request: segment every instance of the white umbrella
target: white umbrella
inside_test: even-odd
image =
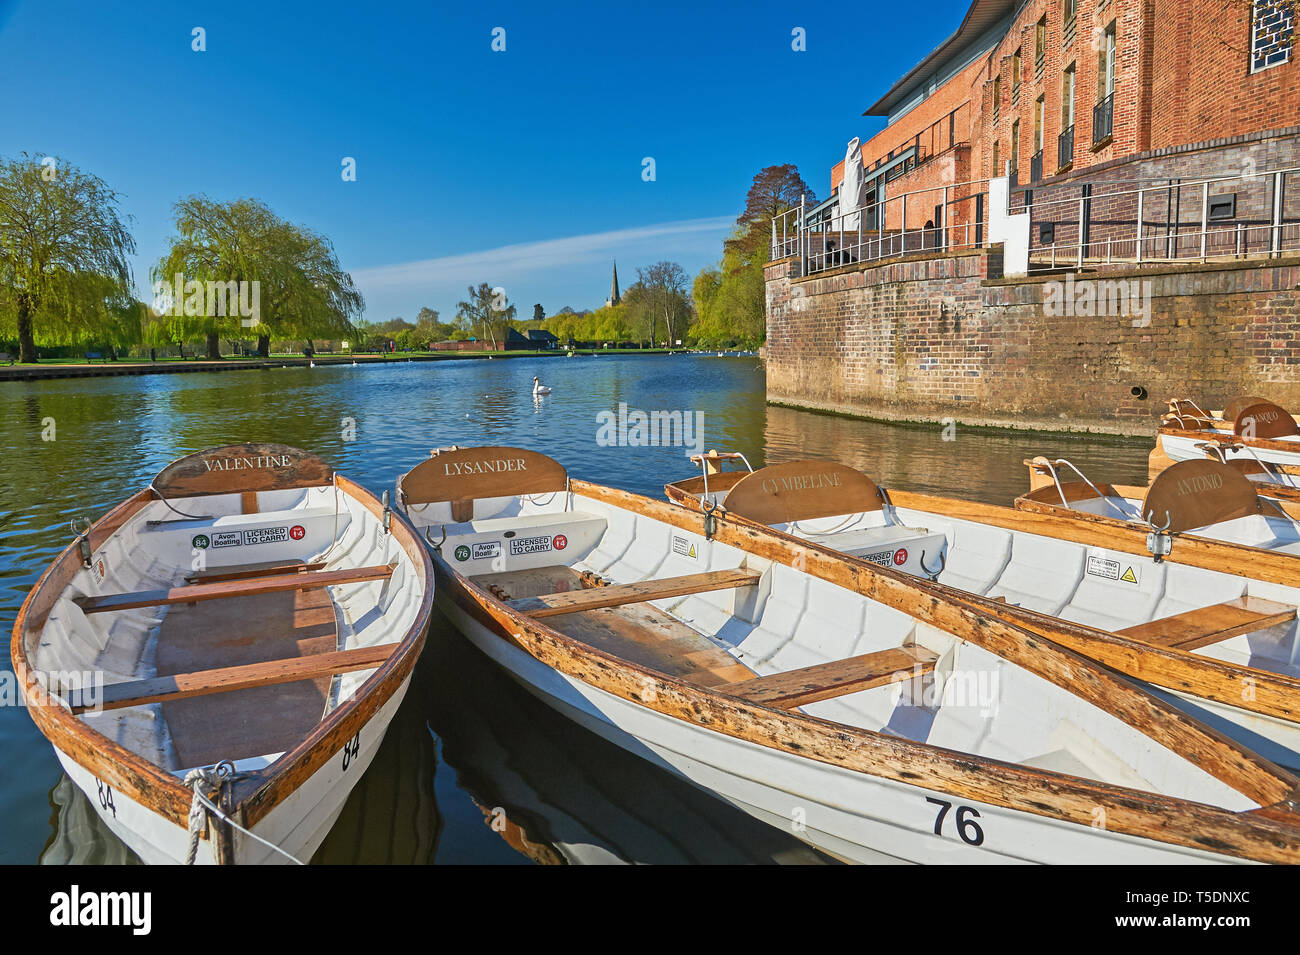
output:
[[[854,137],[847,145],[844,163],[844,175],[838,192],[842,228],[846,231],[857,231],[859,224],[860,195],[862,184],[862,158],[859,138]]]

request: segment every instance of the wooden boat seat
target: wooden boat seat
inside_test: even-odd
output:
[[[305,571],[252,578],[200,583],[166,589],[75,598],[74,602],[86,613],[92,613],[197,602],[210,600],[307,589],[385,579],[393,574],[394,564],[328,571]]]
[[[190,583],[201,582],[211,582],[269,576],[275,574],[322,570],[326,565],[321,562],[313,563],[274,561],[271,562],[253,563],[224,567],[217,570],[194,573],[186,576],[185,580]]]
[[[717,688],[721,692],[755,703],[782,709],[788,709],[881,686],[904,679],[930,672],[934,669],[939,655],[925,648],[916,645],[880,651],[725,685]]]
[[[654,580],[565,592],[560,592],[508,601],[511,607],[538,618],[652,601],[677,596],[757,585],[761,577],[759,572],[742,569],[698,573]]]
[[[1230,601],[1185,612],[1116,631],[1120,635],[1155,645],[1187,651],[1214,644],[1238,635],[1255,632],[1277,624],[1295,620],[1297,615],[1297,607],[1246,595]]]
[[[377,667],[389,657],[398,644],[392,643],[371,647],[302,656],[112,684],[103,687],[98,703],[101,709],[107,710],[293,682]],[[95,701],[88,697],[69,699],[74,714],[93,707]]]
[[[591,608],[555,616],[548,625],[571,638],[626,661],[699,686],[717,686],[752,678],[755,673],[717,644],[655,606],[645,603],[632,603],[619,606]],[[553,565],[476,575],[472,581],[511,603],[529,593],[545,595],[604,593],[612,587],[596,587],[580,573],[565,565]]]

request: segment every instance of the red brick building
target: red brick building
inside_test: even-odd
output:
[[[975,0],[955,33],[891,87],[864,115],[888,117],[888,125],[862,145],[863,184],[859,203],[868,208],[881,198],[1007,175],[1020,187],[1076,181],[1100,173],[1112,181],[1139,175],[1129,162],[1178,154],[1183,162],[1140,170],[1142,177],[1241,173],[1243,164],[1300,166],[1300,71],[1295,50],[1299,0]],[[917,228],[938,215],[935,196],[918,195],[907,200],[906,227]],[[1280,139],[1250,160],[1237,151],[1189,159],[1195,153]],[[945,221],[950,229],[976,213],[954,206]],[[832,169],[831,188],[838,189],[843,178],[842,161]],[[885,214],[897,226],[893,205]]]

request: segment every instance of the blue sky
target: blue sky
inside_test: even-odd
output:
[[[564,306],[597,307],[608,292],[610,259],[617,258],[624,285],[634,280],[636,266],[673,258],[692,274],[720,256],[721,241],[740,209],[753,174],[766,165],[793,161],[820,198],[829,191],[829,171],[852,136],[868,137],[884,124],[860,113],[956,27],[969,4],[963,0],[927,4],[653,3],[642,4],[329,2],[121,3],[0,0],[0,154],[56,155],[102,177],[120,193],[139,247],[134,264],[140,295],[171,231],[171,206],[181,196],[256,197],[284,217],[327,234],[367,299],[367,319],[413,318],[422,304],[439,309],[448,320],[469,283],[501,285],[524,316],[540,301],[549,314]],[[806,53],[790,49],[795,26],[806,29]],[[341,179],[343,157],[356,159],[356,182]],[[206,30],[206,52],[191,50],[193,28]],[[643,158],[655,159],[655,182],[642,180]],[[491,50],[495,27],[505,29],[505,52]]]

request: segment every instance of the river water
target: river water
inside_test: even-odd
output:
[[[437,446],[499,444],[528,447],[555,457],[576,477],[659,497],[664,483],[691,474],[686,448],[628,446],[617,428],[618,411],[679,411],[701,427],[699,447],[743,451],[755,467],[803,457],[839,460],[864,470],[882,485],[1005,504],[1027,487],[1022,459],[1041,453],[1069,458],[1097,480],[1144,485],[1150,443],[1053,437],[934,427],[899,427],[766,406],[762,361],[740,357],[602,355],[576,358],[523,358],[0,383],[0,622],[6,635],[29,588],[70,537],[69,519],[97,517],[148,482],[169,461],[207,446],[246,441],[281,442],[317,452],[344,474],[378,493]],[[327,863],[800,862],[825,861],[791,836],[755,820],[575,726],[524,693],[436,616],[415,680],[378,756],[315,859]],[[134,861],[65,778],[50,748],[20,705],[0,706],[0,863]],[[534,374],[554,390],[543,398],[530,394]]]

